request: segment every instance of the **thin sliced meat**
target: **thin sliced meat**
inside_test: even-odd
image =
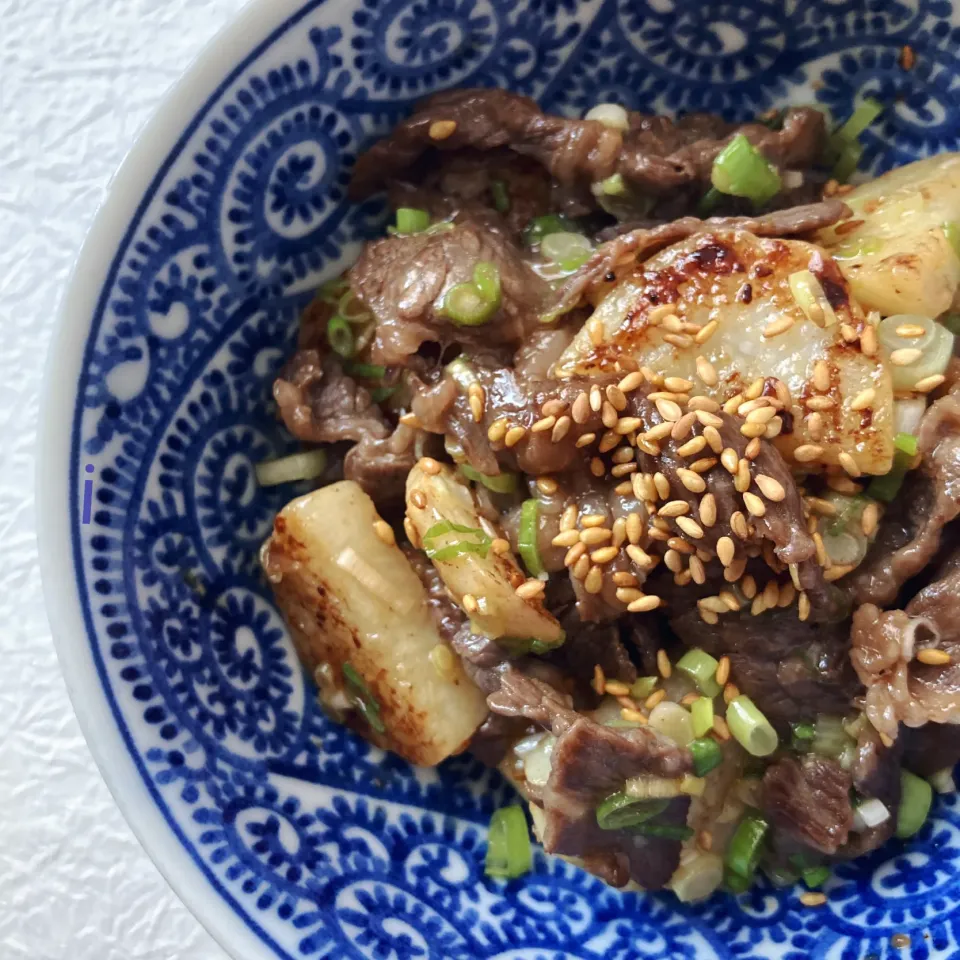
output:
[[[856,602],[886,607],[894,603],[903,584],[921,572],[934,558],[940,546],[943,528],[960,514],[960,398],[950,394],[935,401],[923,416],[918,434],[918,449],[922,457],[920,468],[909,473],[893,506],[884,516],[878,535],[862,564],[846,578],[850,593]]]
[[[420,104],[415,113],[357,159],[350,191],[357,198],[369,195],[414,165],[431,147],[441,151],[509,149],[538,161],[560,183],[597,182],[617,173],[642,190],[657,196],[692,184],[707,185],[714,158],[734,135],[742,132],[771,162],[786,168],[805,168],[818,162],[825,139],[824,115],[810,107],[787,110],[779,131],[760,124],[730,125],[715,117],[691,114],[676,121],[637,113],[629,115],[630,127],[625,133],[594,120],[577,120],[543,113],[533,99],[501,89],[467,89],[441,92]]]
[[[537,323],[550,294],[550,287],[523,261],[520,252],[506,236],[474,221],[462,221],[442,230],[434,228],[417,234],[389,237],[367,244],[349,274],[350,287],[375,318],[376,328],[370,354],[374,363],[403,365],[426,343],[518,347]],[[488,323],[478,327],[456,325],[442,310],[444,299],[454,285],[473,282],[474,268],[482,261],[494,263],[499,271],[501,295],[499,307]]]
[[[846,842],[853,824],[853,813],[849,795],[851,776],[834,760],[809,753],[801,758],[786,756],[772,764],[765,772],[762,785],[762,806],[773,826],[821,853],[832,855]]]

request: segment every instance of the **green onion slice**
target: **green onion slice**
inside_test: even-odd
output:
[[[894,445],[896,449],[911,457],[915,456],[918,451],[918,441],[917,437],[911,434],[903,433],[898,433],[894,439]]]
[[[479,261],[474,268],[473,281],[482,298],[489,303],[500,304],[501,297],[500,271],[496,264],[490,261]]]
[[[737,134],[717,156],[712,167],[711,180],[714,188],[721,193],[750,199],[757,205],[764,204],[780,191],[782,184],[780,176],[761,153],[750,142],[744,134]]]
[[[729,893],[736,895],[742,894],[748,891],[752,883],[752,878],[743,877],[726,867],[724,874],[724,886]]]
[[[535,499],[529,499],[522,502],[518,540],[518,549],[524,564],[531,576],[538,577],[545,572],[538,548],[539,522],[539,502]]]
[[[795,745],[808,746],[810,741],[814,739],[816,735],[815,726],[810,723],[793,723],[791,726],[792,737]]]
[[[505,182],[500,179],[495,179],[490,181],[490,188],[494,206],[497,211],[504,214],[510,210],[511,203],[508,190]]]
[[[422,209],[401,207],[396,210],[396,233],[401,234],[414,234],[425,231],[430,225],[430,217],[428,211]]]
[[[900,489],[913,461],[913,456],[897,448],[894,453],[893,465],[890,471],[885,475],[873,478],[866,491],[867,496],[888,504],[894,500]]]
[[[503,473],[493,476],[483,474],[467,464],[460,464],[459,470],[467,479],[473,482],[478,482],[494,493],[507,494],[515,492],[518,486],[517,475],[512,473]]]
[[[819,866],[803,870],[801,875],[804,882],[808,888],[813,889],[817,888],[823,885],[830,876],[831,872],[830,868],[826,866]]]
[[[853,142],[872,124],[883,111],[883,105],[871,98],[866,98],[850,117],[833,135],[834,140]]]
[[[379,365],[355,362],[352,361],[345,365],[345,370],[349,375],[363,379],[372,380],[382,380],[386,374],[386,367]]]
[[[701,737],[690,742],[688,746],[692,756],[695,776],[702,777],[720,765],[723,758],[722,751],[718,743],[710,738]],[[712,710],[712,702],[707,701],[710,705]]]
[[[726,721],[732,734],[749,754],[756,757],[768,756],[777,749],[778,739],[776,731],[747,695],[740,695],[730,702],[727,708]]]
[[[345,662],[342,667],[343,674],[348,688],[353,695],[358,708],[372,729],[381,734],[387,731],[381,717],[381,709],[377,700],[361,675],[349,662]]]
[[[709,697],[714,697],[720,693],[721,687],[715,678],[718,665],[718,661],[701,649],[695,648],[685,653],[675,665],[678,670],[690,677],[696,684],[701,693]]]
[[[548,233],[541,241],[540,250],[542,255],[555,263],[565,272],[574,272],[588,260],[593,251],[593,246],[588,238],[578,233],[568,232]]]
[[[322,475],[327,467],[327,454],[322,448],[288,455],[289,456],[256,464],[255,471],[258,484],[262,487],[266,487],[303,480],[314,479]]]
[[[704,737],[714,726],[714,706],[712,698],[702,696],[694,701],[690,708],[694,737]]]
[[[596,816],[598,826],[604,830],[612,830],[634,828],[664,811],[669,803],[664,799],[641,800],[633,798],[622,791],[608,797],[597,807]]]
[[[632,685],[630,694],[633,699],[640,700],[646,699],[653,691],[656,687],[659,681],[659,677],[655,676],[646,676],[638,678]]]
[[[550,214],[532,219],[524,230],[524,241],[526,245],[531,247],[539,244],[546,235],[567,231],[573,231],[573,227],[565,217],[555,214]]]
[[[363,323],[372,319],[372,314],[358,297],[349,288],[341,297],[338,303],[338,313],[346,320],[350,323]]]
[[[349,290],[349,285],[344,276],[342,275],[327,281],[321,285],[318,291],[318,295],[323,302],[330,304],[339,304],[341,299]]]
[[[399,389],[399,385],[381,386],[376,388],[371,391],[371,399],[373,403],[378,404],[383,402],[391,397]]]
[[[444,297],[442,311],[456,324],[462,326],[478,326],[487,323],[498,309],[498,302],[486,299],[475,283],[460,283],[452,287]]]
[[[725,863],[731,872],[747,880],[753,877],[761,855],[764,841],[769,829],[769,823],[757,814],[749,814],[741,821],[729,843],[725,855]]]
[[[329,319],[327,329],[327,338],[331,347],[336,353],[345,358],[352,357],[356,349],[354,336],[350,326],[346,319],[339,314],[335,314]]]
[[[909,838],[918,832],[926,821],[931,808],[933,792],[929,782],[905,770],[901,770],[901,797],[897,815],[896,837],[903,839]]]
[[[485,864],[485,872],[487,876],[502,879],[512,879],[523,875],[531,870],[532,860],[532,850],[526,818],[522,806],[514,805],[494,811],[490,824]]]

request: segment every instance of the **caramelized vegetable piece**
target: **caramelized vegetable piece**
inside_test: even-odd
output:
[[[818,232],[818,241],[831,251],[859,303],[884,315],[911,313],[934,317],[949,309],[956,302],[960,276],[960,259],[948,239],[952,224],[960,220],[960,154],[942,154],[895,169],[842,197],[854,213],[852,219]]]
[[[790,407],[775,443],[787,458],[801,445],[800,461],[837,464],[843,451],[851,454],[859,472],[884,475],[891,467],[893,452],[892,390],[890,376],[879,353],[867,357],[856,343],[845,342],[844,331],[860,335],[867,322],[833,263],[819,248],[801,241],[761,239],[742,231],[725,230],[696,235],[667,249],[637,267],[599,305],[557,365],[557,375],[568,376],[612,369],[624,354],[664,376],[689,380],[692,395],[703,394],[724,402],[764,378],[762,394],[776,398],[775,379],[789,390]],[[869,409],[853,409],[854,401],[869,396]],[[804,294],[798,301],[794,286]]]
[[[536,640],[551,647],[562,642],[563,632],[558,622],[544,607],[539,597],[524,598],[517,594],[515,584],[522,584],[525,578],[511,552],[499,553],[484,546],[482,525],[470,489],[450,467],[444,465],[435,473],[427,473],[419,463],[409,474],[407,482],[407,515],[416,530],[441,577],[458,602],[463,603],[463,597],[468,594],[476,600],[477,607],[468,611],[477,630],[493,638],[505,637]]]
[[[434,765],[461,749],[488,713],[482,694],[465,675],[456,656],[449,658],[451,669],[440,672],[429,656],[442,641],[429,611],[423,585],[397,546],[378,536],[374,524],[381,522],[371,499],[351,480],[322,488],[289,503],[276,518],[274,532],[263,547],[262,562],[280,608],[288,622],[299,655],[309,673],[316,675],[326,707],[352,719],[352,725],[367,738],[417,764]]]

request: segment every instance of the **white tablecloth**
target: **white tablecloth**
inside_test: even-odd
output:
[[[222,960],[226,956],[175,896],[140,847],[112,801],[80,733],[58,667],[44,610],[36,554],[34,496],[35,439],[43,364],[60,297],[71,266],[113,172],[161,98],[211,36],[235,14],[242,0],[0,0],[0,442],[0,854],[0,959],[11,960]]]

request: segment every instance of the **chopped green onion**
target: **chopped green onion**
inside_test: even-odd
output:
[[[705,217],[709,216],[720,202],[724,195],[715,187],[711,187],[698,203],[697,212],[699,217]]]
[[[337,313],[329,319],[327,327],[327,338],[331,347],[336,353],[345,358],[352,357],[356,349],[354,336],[348,321]]]
[[[349,290],[349,286],[344,276],[342,275],[325,282],[319,288],[318,295],[323,302],[330,304],[339,304],[340,300],[345,293]]]
[[[863,154],[863,146],[857,142],[845,143],[840,147],[838,158],[831,169],[831,176],[840,183],[846,183],[857,169]]]
[[[497,211],[504,214],[510,210],[511,204],[508,190],[505,182],[500,179],[493,179],[490,183],[490,188],[494,206]]]
[[[550,233],[543,237],[540,246],[541,254],[558,265],[562,270],[569,273],[575,271],[588,260],[593,251],[593,246],[588,238],[578,233],[563,231],[565,232]]]
[[[865,98],[862,104],[858,107],[847,121],[833,134],[833,138],[849,143],[855,141],[877,118],[883,111],[883,105],[871,98]]]
[[[381,708],[376,698],[360,674],[349,662],[345,662],[341,668],[347,685],[353,694],[358,708],[372,729],[381,734],[387,731],[381,717]]]
[[[542,655],[552,651],[563,645],[566,637],[562,631],[559,637],[555,642],[547,642],[534,638],[500,637],[496,639],[496,644],[517,657],[529,654],[536,655]]]
[[[346,320],[350,323],[362,323],[372,319],[372,314],[355,294],[349,288],[342,296],[338,303],[338,313]]]
[[[442,311],[456,324],[462,326],[475,326],[482,325],[488,322],[494,314],[499,306],[498,302],[492,301],[485,298],[475,283],[458,283],[448,291],[443,300]]]
[[[830,876],[831,872],[830,868],[826,866],[819,866],[804,870],[801,875],[804,882],[808,888],[813,889],[817,888],[823,885]]]
[[[763,155],[743,134],[737,134],[714,159],[711,175],[712,186],[721,193],[750,199],[757,205],[764,204],[780,191],[782,185],[780,176]]]
[[[752,883],[752,877],[742,877],[728,868],[724,872],[724,878],[723,883],[727,891],[734,895],[742,894],[748,891]]]
[[[399,389],[399,385],[381,386],[376,388],[371,391],[371,399],[373,403],[378,404],[388,399]]]
[[[927,820],[932,802],[933,791],[929,782],[905,770],[901,770],[901,797],[897,815],[896,837],[903,839],[909,838],[918,832]]]
[[[301,452],[281,458],[256,464],[255,473],[259,486],[266,487],[315,478],[323,475],[327,464],[327,454],[322,448],[309,451]]]
[[[716,672],[719,665],[716,659],[701,649],[695,648],[685,653],[675,665],[676,669],[690,677],[696,684],[701,693],[709,697],[714,697],[720,693],[721,687],[715,678]]]
[[[654,730],[671,739],[680,746],[686,746],[694,739],[691,715],[687,709],[678,703],[666,700],[662,700],[651,709],[648,720],[649,726]]]
[[[634,798],[620,791],[608,797],[597,807],[596,816],[598,826],[604,830],[614,830],[628,828],[633,828],[664,811],[669,803],[664,799],[643,800]]]
[[[363,379],[374,380],[381,380],[386,374],[386,367],[379,365],[360,363],[352,361],[345,365],[345,370],[349,375]]]
[[[722,763],[723,755],[719,744],[711,738],[700,737],[687,744],[693,759],[693,766],[696,776],[703,777]],[[707,701],[712,706],[711,702]]]
[[[518,550],[530,575],[534,577],[538,577],[545,572],[538,548],[539,526],[539,501],[535,499],[528,499],[522,503],[518,539]]]
[[[691,704],[690,711],[692,716],[694,737],[703,737],[713,728],[714,720],[714,706],[712,698],[702,696]]]
[[[627,186],[622,174],[616,173],[599,182],[600,191],[607,196],[620,196],[626,193]]]
[[[396,210],[396,233],[401,234],[414,234],[425,231],[430,225],[430,217],[428,211],[416,208],[401,207]]]
[[[631,828],[632,832],[654,837],[683,841],[692,837],[694,832],[692,828],[681,825],[661,824],[645,822]]]
[[[429,528],[423,536],[423,540],[426,554],[430,559],[442,561],[450,560],[465,553],[477,554],[485,559],[492,541],[481,529],[456,524],[449,521],[441,521]],[[476,542],[465,539],[454,540],[442,547],[434,547],[427,542],[453,532],[462,533],[476,538]]]
[[[538,245],[546,235],[567,231],[573,231],[574,229],[567,219],[560,215],[552,214],[533,218],[524,230],[524,243],[530,247]]]
[[[532,850],[526,818],[522,806],[514,805],[494,811],[490,824],[485,864],[485,872],[487,876],[502,879],[512,879],[523,875],[531,870],[532,860]]]
[[[898,449],[894,453],[893,467],[886,475],[874,477],[866,491],[867,496],[886,503],[892,502],[898,494],[913,461],[913,457]]]
[[[500,270],[495,263],[488,261],[479,261],[474,268],[473,281],[482,298],[487,302],[499,305],[501,297]]]
[[[630,696],[636,700],[644,700],[651,694],[657,685],[660,678],[656,676],[645,676],[637,679],[631,686]]]
[[[485,487],[495,493],[506,494],[515,492],[518,486],[517,475],[512,473],[506,473],[490,476],[483,474],[467,464],[460,464],[459,468],[462,474],[469,480],[480,483]]]
[[[799,746],[806,748],[815,737],[816,733],[814,725],[809,723],[793,723],[791,726],[792,735],[795,746]]]
[[[749,754],[756,757],[767,756],[777,750],[778,740],[776,732],[764,715],[746,695],[740,695],[730,702],[727,708],[726,720],[732,734]]]
[[[742,819],[727,847],[725,855],[725,863],[732,873],[748,880],[752,878],[758,865],[769,826],[768,822],[757,814],[749,814]]]
[[[904,433],[899,433],[895,436],[894,445],[896,449],[911,457],[915,456],[918,451],[918,440],[916,436]]]
[[[873,99],[867,98],[841,127],[833,133],[827,144],[826,161],[833,165],[832,176],[840,182],[846,182],[856,169],[863,153],[863,147],[858,138],[881,113],[884,107]]]

